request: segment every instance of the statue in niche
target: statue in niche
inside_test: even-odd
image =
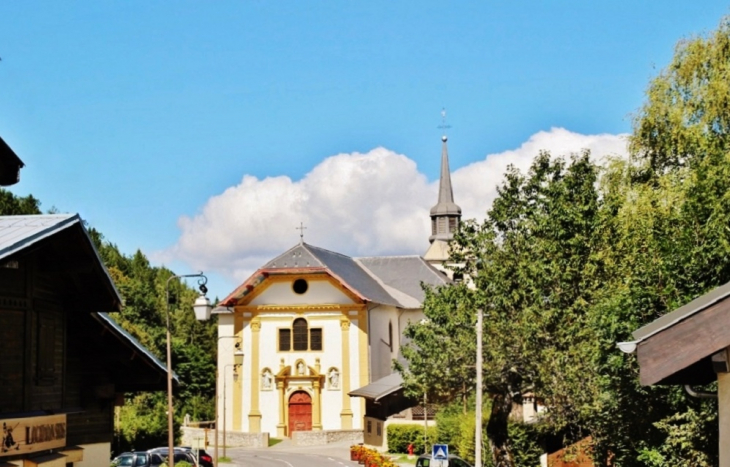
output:
[[[300,361],[297,365],[297,374],[300,375],[305,375],[305,369],[306,371],[305,365],[304,363]]]
[[[335,389],[339,388],[339,378],[340,376],[338,370],[335,368],[331,368],[328,374],[328,377],[330,388]]]
[[[263,372],[262,377],[262,387],[264,390],[268,390],[272,389],[273,379],[273,375],[269,369],[268,368]]]

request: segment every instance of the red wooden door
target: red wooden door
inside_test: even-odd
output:
[[[289,435],[295,431],[311,431],[312,427],[312,413],[311,398],[307,392],[299,391],[292,394],[289,401]]]

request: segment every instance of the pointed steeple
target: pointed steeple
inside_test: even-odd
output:
[[[461,218],[461,208],[454,203],[452,186],[451,182],[449,165],[447,144],[448,138],[444,135],[442,141],[441,169],[438,202],[430,211],[430,215],[432,222],[432,234],[428,239],[432,243],[436,240],[441,240],[446,241],[450,240],[457,229]]]

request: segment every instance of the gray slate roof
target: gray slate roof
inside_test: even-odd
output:
[[[56,214],[52,215],[34,215],[0,216],[0,259],[11,255],[26,248],[75,224],[80,224],[81,220],[78,214]]]
[[[424,298],[424,294],[420,286],[421,282],[434,286],[443,285],[450,280],[435,269],[419,256],[391,256],[354,258],[305,243],[301,243],[264,265],[262,269],[269,270],[274,269],[325,268],[366,299],[372,302],[404,308],[419,308]]]
[[[416,299],[421,304],[425,298],[425,294],[422,288],[421,283],[435,287],[449,282],[445,275],[436,269],[421,257],[413,255],[414,256],[390,256],[357,258],[356,260],[385,284]]]

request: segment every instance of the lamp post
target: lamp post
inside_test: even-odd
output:
[[[196,318],[199,320],[205,320],[209,319],[212,308],[210,302],[205,295],[207,291],[207,277],[201,272],[197,274],[177,275],[170,276],[166,283],[166,339],[167,381],[168,403],[168,463],[169,467],[174,467],[174,455],[173,396],[172,387],[173,375],[171,359],[171,341],[170,318],[170,296],[169,285],[171,280],[175,279],[196,277],[199,278],[198,283],[201,294],[196,300],[193,306]]]
[[[477,339],[476,362],[476,416],[475,447],[475,467],[482,467],[482,406],[483,390],[482,386],[483,358],[482,350],[483,322],[483,310],[480,306],[477,311],[477,318],[476,333]]]
[[[215,403],[215,420],[214,424],[215,428],[214,432],[215,452],[215,467],[218,467],[218,457],[219,452],[218,450],[219,444],[218,435],[219,403],[218,405],[219,391],[219,377],[218,364],[216,361],[216,380]],[[235,362],[240,365],[242,362],[238,361],[239,354],[242,361],[243,353],[240,351],[241,341],[235,343],[236,351],[234,354]],[[240,339],[240,337],[234,335],[232,336],[219,336],[218,341],[227,338],[231,338]],[[225,415],[225,403],[224,405],[224,417]],[[224,436],[224,448],[225,446],[225,434]],[[224,378],[225,376],[225,372],[223,372]]]
[[[233,377],[235,383],[238,379],[237,368],[241,366],[241,363],[235,363],[233,364],[228,364],[224,366],[223,375],[224,388],[223,389],[223,456],[226,457],[226,393],[227,395],[226,386],[226,379],[225,368],[232,367],[234,368]],[[243,355],[241,352],[240,357],[242,360]],[[216,437],[217,435],[217,425],[216,427]],[[216,466],[217,464],[217,458],[216,460]],[[238,354],[236,357],[238,358]]]

